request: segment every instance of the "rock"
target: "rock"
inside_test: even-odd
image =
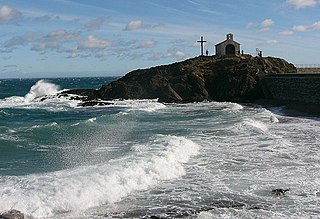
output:
[[[66,93],[84,96],[86,100],[95,100],[99,99],[103,100],[118,99],[159,99],[160,102],[176,103],[199,102],[206,100],[213,101],[248,102],[264,97],[261,81],[266,75],[278,73],[293,73],[297,71],[293,64],[290,64],[283,59],[270,57],[253,57],[249,55],[239,56],[202,56],[175,63],[168,65],[154,67],[147,69],[133,71],[127,74],[123,77],[107,85],[103,85],[99,90],[87,89],[80,89],[68,91]]]
[[[109,102],[103,101],[87,101],[80,103],[78,106],[88,107],[91,106],[101,106],[112,105],[114,104]]]
[[[291,189],[276,189],[272,190],[272,192],[274,195],[280,197],[278,196],[283,196],[286,192],[290,190]]]
[[[24,214],[21,212],[15,209],[11,209],[11,210],[4,212],[0,213],[0,219],[24,219]]]

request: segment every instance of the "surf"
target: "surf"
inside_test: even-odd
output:
[[[93,207],[105,204],[111,204],[120,200],[132,192],[137,191],[145,190],[158,184],[162,181],[176,179],[186,174],[184,166],[192,156],[196,156],[199,152],[200,145],[184,137],[158,135],[153,137],[143,144],[134,144],[131,146],[132,154],[116,160],[112,160],[106,163],[92,166],[85,166],[44,174],[36,174],[18,177],[14,176],[7,176],[2,179],[0,191],[0,210],[5,210],[13,208],[19,209],[26,214],[34,217],[41,218],[53,217],[63,213],[66,214],[76,215]]]

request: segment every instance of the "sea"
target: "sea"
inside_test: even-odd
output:
[[[181,104],[163,104],[154,99],[126,100],[112,100],[110,105],[83,107],[79,106],[79,100],[66,97],[56,97],[62,91],[75,88],[98,88],[118,78],[112,77],[91,78],[15,79],[0,79],[0,213],[13,209],[21,211],[26,218],[63,218],[74,219],[97,218],[198,218],[202,219],[223,218],[320,218],[320,117],[312,115],[289,112],[285,106],[264,106],[257,104],[241,104],[229,102],[205,102]],[[284,192],[274,192],[275,188]]]

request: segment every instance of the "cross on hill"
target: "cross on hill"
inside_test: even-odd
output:
[[[200,43],[201,49],[201,56],[203,56],[203,43],[208,42],[203,40],[203,36],[201,36],[201,40],[197,41],[198,42]]]

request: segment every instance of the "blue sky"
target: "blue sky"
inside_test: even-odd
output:
[[[206,41],[205,47],[211,54],[215,54],[214,45],[224,40],[228,32],[234,33],[234,39],[241,44],[241,48],[246,53],[255,55],[257,47],[263,51],[263,55],[281,57],[295,64],[320,64],[320,0],[245,0],[241,1],[229,0],[100,0],[0,0],[0,78],[28,77],[99,76],[109,76],[122,75],[134,69],[150,67],[163,64],[167,64],[200,55],[200,47],[196,42],[203,35]]]

